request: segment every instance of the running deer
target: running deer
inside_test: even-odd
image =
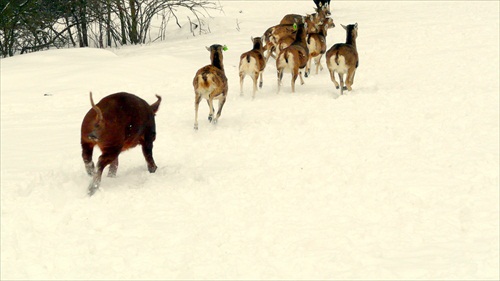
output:
[[[90,93],[90,101],[92,108],[88,111],[83,120],[81,128],[81,138],[82,156],[88,175],[94,176],[88,188],[88,195],[93,195],[99,187],[103,171],[106,166],[110,165],[108,176],[115,177],[118,167],[118,157],[121,152],[140,144],[150,173],[154,173],[157,168],[152,155],[153,143],[156,137],[155,120],[155,113],[158,111],[161,100],[160,96],[156,95],[157,101],[150,105],[142,99],[132,94],[121,92],[104,97],[97,105],[93,102],[92,93]],[[92,159],[93,150],[95,145],[99,147],[102,153],[97,162],[97,172]]]
[[[283,38],[290,37],[295,38],[296,33],[296,29],[294,29],[295,24],[280,24],[269,28],[264,32],[263,39],[265,44],[264,49],[267,53],[265,58],[266,62],[268,61],[271,56],[275,57],[273,53],[275,53],[279,41]]]
[[[301,24],[305,24],[307,33],[318,32],[318,23],[321,22],[320,15],[309,15],[303,16],[295,14],[289,14],[284,17],[279,24],[271,27],[266,30],[263,36],[264,46],[264,50],[267,51],[266,58],[266,63],[271,56],[275,58],[274,53],[278,53],[279,49],[278,45],[285,41],[289,43],[284,45],[286,47],[294,41],[296,37],[297,25]]]
[[[281,83],[284,71],[291,72],[292,76],[291,84],[292,92],[295,92],[295,82],[298,76],[300,76],[301,84],[304,84],[303,78],[300,70],[306,67],[309,58],[309,54],[306,42],[306,24],[299,24],[297,27],[297,32],[295,41],[289,46],[281,51],[278,56],[276,60],[276,64],[278,80],[278,87],[277,92],[280,92]]]
[[[318,74],[318,69],[324,70],[321,64],[321,59],[323,55],[326,51],[326,38],[327,34],[328,26],[327,24],[321,24],[319,27],[319,32],[310,34],[307,35],[307,45],[309,50],[310,56],[307,65],[305,73],[306,77],[310,74],[311,67],[311,63],[314,59],[316,66],[316,74]]]
[[[209,107],[209,114],[208,118],[209,122],[216,124],[221,114],[222,109],[226,100],[228,89],[228,83],[223,64],[223,57],[222,52],[228,48],[219,44],[215,44],[205,48],[210,52],[211,64],[203,67],[198,70],[193,80],[193,84],[195,92],[195,116],[194,129],[198,130],[198,112],[199,104],[202,98],[207,100]],[[213,99],[219,100],[219,105],[216,117],[214,117]]]
[[[292,34],[294,35],[286,36],[282,36],[276,43],[276,55],[279,55],[280,52],[292,44],[296,39],[296,34]],[[320,25],[315,23],[308,23],[307,22],[306,27],[307,25],[306,34],[315,33],[319,32]],[[307,73],[306,76],[307,78]]]
[[[319,24],[323,21],[326,16],[323,12],[312,14],[308,14],[304,16],[296,14],[289,14],[284,16],[279,25],[274,26],[270,28],[264,33],[265,49],[267,52],[266,63],[271,56],[275,58],[280,50],[289,46],[296,39],[296,28],[297,24],[305,24],[306,28],[306,33],[317,33],[319,30]],[[273,54],[276,53],[276,56]]]
[[[250,51],[243,53],[240,57],[239,71],[240,83],[240,95],[244,94],[243,93],[243,84],[245,76],[248,75],[253,79],[253,93],[252,98],[255,98],[255,94],[257,90],[257,81],[260,74],[260,79],[259,88],[262,88],[263,82],[262,74],[266,65],[266,62],[264,56],[264,50],[261,36],[256,38],[250,37],[253,43],[253,47]]]
[[[354,80],[355,72],[359,64],[358,54],[356,46],[356,42],[358,27],[358,23],[345,26],[341,25],[346,31],[346,43],[339,43],[332,46],[326,53],[326,58],[327,66],[329,70],[331,79],[335,85],[336,89],[339,89],[339,85],[334,77],[335,72],[337,72],[339,77],[341,96],[345,89],[351,91]],[[346,74],[346,87],[344,84],[343,75]]]

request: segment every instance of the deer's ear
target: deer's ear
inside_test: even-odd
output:
[[[206,48],[210,53],[210,47],[206,47]]]
[[[345,25],[341,24],[342,27],[346,30],[347,30],[347,27]]]

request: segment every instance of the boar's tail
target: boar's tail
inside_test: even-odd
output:
[[[156,113],[158,110],[162,99],[161,96],[157,95],[156,96],[158,100],[154,103],[151,105],[150,105],[154,113]]]

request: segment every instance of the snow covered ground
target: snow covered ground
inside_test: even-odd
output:
[[[358,23],[360,64],[352,92],[339,97],[326,70],[310,77],[291,94],[290,75],[285,73],[281,94],[276,94],[276,68],[272,58],[264,74],[264,86],[252,101],[250,78],[246,80],[244,97],[239,95],[238,56],[251,48],[250,36],[258,36],[288,13],[312,13],[312,1],[221,1],[225,13],[213,12],[209,22],[212,33],[194,38],[187,27],[173,30],[168,41],[113,49],[67,49],[41,52],[1,59],[1,279],[326,279],[499,280],[499,1],[332,1],[336,26],[327,37],[328,46],[346,39],[340,24]],[[86,189],[90,180],[84,170],[79,141],[81,120],[90,108],[88,93],[92,90],[96,101],[113,92],[129,91],[152,103],[158,93],[164,98],[156,118],[158,134],[153,153],[159,170],[149,175],[139,147],[121,154],[117,178],[104,177],[99,191],[89,199]],[[205,47],[215,43],[226,44],[230,49],[223,55],[229,83],[229,97],[216,127],[205,120],[209,110],[204,101],[200,106],[199,131],[193,131],[194,114],[192,80],[196,70],[210,62]]]

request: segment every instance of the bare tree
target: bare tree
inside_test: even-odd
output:
[[[155,39],[164,39],[166,27],[170,19],[174,19],[177,26],[181,27],[177,12],[181,9],[186,9],[195,16],[193,21],[188,17],[192,27],[194,36],[195,30],[200,33],[210,28],[203,29],[204,25],[203,18],[209,16],[209,10],[223,10],[215,1],[203,0],[0,0],[0,53],[3,57],[12,56],[17,53],[31,52],[52,47],[56,48],[73,46],[86,47],[92,46],[104,48],[114,45],[139,44],[146,43],[151,34],[152,22],[156,17],[160,18],[159,36]]]
[[[201,27],[203,23],[200,17],[209,15],[208,10],[221,10],[221,7],[213,1],[203,0],[129,0],[129,8],[124,16],[128,19],[120,22],[126,22],[130,43],[135,44],[146,42],[148,32],[150,31],[152,19],[156,16],[161,14],[163,18],[175,18],[177,25],[180,27],[179,21],[176,15],[176,10],[180,8],[188,9],[196,18],[197,23]],[[162,21],[163,25],[169,21]],[[161,29],[165,27],[163,26],[159,28]]]

